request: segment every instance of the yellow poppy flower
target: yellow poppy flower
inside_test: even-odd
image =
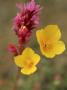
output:
[[[14,57],[15,61],[15,64],[19,67],[21,68],[21,73],[28,75],[29,75],[35,72],[37,69],[36,65],[38,64],[40,60],[40,56],[34,52],[31,48],[28,48],[24,49],[24,50],[21,55],[16,56]]]
[[[57,25],[49,25],[47,26],[43,29],[37,31],[36,34],[37,40],[40,46],[40,49],[43,55],[49,58],[53,58],[55,55],[59,55],[59,54],[63,53],[64,49],[65,51],[65,46],[64,42],[60,40],[61,36],[61,34],[60,30]]]

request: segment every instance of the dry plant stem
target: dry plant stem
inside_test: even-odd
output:
[[[20,77],[20,68],[18,68],[17,75],[16,76],[16,80],[14,85],[13,90],[17,90],[17,83]]]
[[[18,50],[19,52],[17,53],[21,54],[23,50],[24,49],[22,45],[20,45],[22,44],[18,45]]]
[[[16,79],[13,89],[13,90],[17,90],[17,83],[20,77],[20,68],[18,68],[17,72]],[[18,51],[19,51],[18,55],[21,54],[24,48],[22,44],[20,42],[18,46]]]

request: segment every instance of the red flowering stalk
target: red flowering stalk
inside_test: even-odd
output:
[[[16,35],[17,35],[19,39],[22,39],[20,41],[22,42],[20,43],[25,43],[29,38],[31,34],[31,30],[36,28],[39,23],[39,18],[40,8],[41,10],[40,5],[36,4],[34,0],[31,0],[31,2],[24,4],[17,4],[17,6],[20,10],[20,13],[19,11],[14,19],[13,26],[14,31],[15,29]]]
[[[40,5],[36,4],[34,0],[31,0],[31,1],[25,4],[21,4],[21,3],[16,5],[19,9],[20,10],[14,18],[13,21],[13,29],[15,32],[18,38],[19,50],[18,48],[19,52],[20,54],[22,50],[22,45],[26,43],[27,43],[30,38],[33,28],[34,29],[38,26],[39,22],[39,16],[41,8]]]

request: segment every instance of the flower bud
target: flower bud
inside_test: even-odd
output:
[[[16,56],[18,53],[16,48],[13,44],[9,44],[8,46],[8,50]]]

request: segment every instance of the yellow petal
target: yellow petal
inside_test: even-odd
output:
[[[47,40],[53,40],[51,41],[55,40],[53,41],[57,40],[56,41],[60,39],[61,37],[61,33],[59,27],[56,25],[49,25],[45,27],[44,30],[44,35]]]
[[[61,54],[65,50],[65,46],[63,42],[58,42],[61,37],[61,33],[60,30],[57,25],[49,25],[43,29],[39,30],[36,33],[37,40],[40,45],[40,48],[43,55],[49,58],[53,58],[56,54]],[[58,43],[57,42],[58,42]]]
[[[22,52],[22,54],[25,58],[32,57],[34,53],[34,52],[31,48],[27,48],[23,50],[25,51]]]
[[[36,35],[38,43],[41,44],[41,42],[45,40],[45,34],[44,36],[45,32],[44,34],[44,29],[43,29],[36,31]]]
[[[37,69],[38,68],[34,66],[31,68],[25,68],[21,69],[21,73],[27,75],[33,74]]]
[[[37,31],[36,30],[36,35],[38,43],[41,44],[45,42],[53,42],[59,40],[61,37],[61,33],[59,27],[56,25],[49,25],[47,26],[43,29],[41,29]]]
[[[40,47],[41,52],[45,57],[50,58],[54,58],[55,56],[54,48],[50,50],[48,49],[49,50],[44,49],[41,45]]]
[[[22,54],[23,55],[19,55],[14,58],[15,60],[15,64],[20,67],[25,67],[25,68],[30,66],[31,64],[32,66],[37,64],[40,60],[40,56],[38,54],[34,54],[36,53],[30,48],[26,48],[26,50],[25,48]]]
[[[23,59],[22,55],[17,55],[19,56],[14,57],[15,64],[19,67],[23,67],[24,66]]]
[[[38,54],[34,54],[32,58],[33,60],[34,65],[37,65],[38,64],[40,60],[40,56]]]
[[[62,54],[63,53],[65,49],[65,45],[63,41],[59,41],[55,44],[55,48],[56,54]]]

